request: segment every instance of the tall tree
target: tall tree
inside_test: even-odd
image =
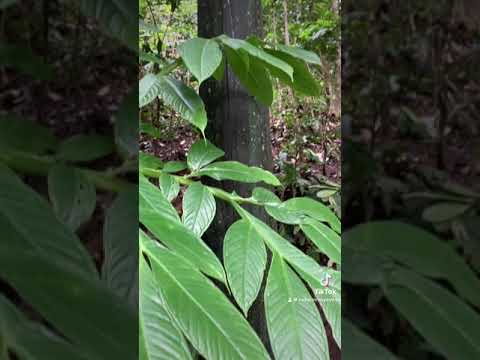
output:
[[[245,89],[227,65],[225,69],[222,81],[209,80],[202,85],[200,92],[206,106],[209,119],[208,137],[218,146],[223,149],[227,160],[235,160],[253,166],[260,166],[268,170],[272,170],[272,154],[269,124],[268,108],[258,103]],[[244,39],[251,35],[256,35],[261,37],[263,28],[262,23],[262,9],[260,0],[198,0],[198,32],[200,37],[209,38],[224,34],[234,38]],[[219,204],[216,217],[210,229],[207,233],[205,239],[217,255],[221,257],[224,233],[237,217],[231,206]],[[259,296],[249,313],[249,320],[263,341],[268,345],[268,337],[263,305],[263,296]],[[228,191],[234,191],[244,196],[249,196],[252,186],[226,182],[223,187]],[[248,208],[254,215],[266,221],[266,215],[257,208]]]

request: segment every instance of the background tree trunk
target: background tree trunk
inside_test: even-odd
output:
[[[290,45],[290,38],[288,20],[288,4],[287,0],[283,0],[283,7],[284,27],[284,33],[285,43],[286,45]]]
[[[207,136],[210,140],[223,149],[227,160],[235,160],[253,166],[259,166],[272,171],[272,153],[269,123],[268,108],[258,103],[243,87],[227,65],[223,81],[209,80],[202,85],[200,93],[206,105],[209,121]],[[262,12],[260,0],[198,0],[199,37],[209,38],[222,34],[235,38],[245,38],[250,35],[255,34],[261,37],[262,29]],[[223,239],[226,231],[229,227],[238,217],[230,205],[218,202],[216,217],[211,227],[205,236],[205,240],[218,256],[222,258]],[[263,287],[261,293],[249,312],[249,321],[269,350],[268,337],[264,312]],[[250,196],[253,186],[229,182],[224,182],[222,187],[228,191],[234,191],[244,196]],[[267,220],[263,210],[259,208],[247,207],[247,210],[263,220]]]

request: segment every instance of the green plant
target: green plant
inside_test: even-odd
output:
[[[341,329],[340,322],[340,221],[329,208],[310,198],[294,198],[283,202],[270,191],[257,186],[248,199],[202,183],[204,177],[255,184],[262,182],[270,186],[281,186],[279,180],[267,171],[232,161],[218,161],[224,153],[204,138],[192,145],[185,162],[162,162],[149,154],[140,154],[140,276],[140,339],[141,359],[151,359],[168,353],[168,358],[191,359],[190,345],[207,359],[269,359],[268,352],[246,319],[250,307],[259,294],[264,276],[268,272],[264,296],[266,317],[272,349],[276,358],[330,359],[326,332],[317,305],[322,309],[332,330],[335,341],[340,346]],[[194,38],[181,45],[181,59],[163,66],[157,73],[148,73],[140,81],[139,103],[141,108],[159,97],[198,129],[203,136],[207,123],[207,117],[202,100],[194,90],[169,74],[183,64],[200,83],[211,77],[221,78],[227,62],[242,83],[257,100],[269,106],[273,100],[271,76],[308,95],[317,95],[316,83],[308,70],[307,63],[319,63],[318,56],[299,48],[283,46],[272,47],[254,38],[239,40],[223,35],[213,39]],[[337,264],[337,269],[321,266],[260,220],[243,208],[245,204],[263,207],[272,218],[282,223],[298,225],[315,246]],[[241,218],[229,228],[224,238],[223,265],[201,238],[215,217],[217,200],[228,202]],[[183,194],[181,219],[171,202],[179,196],[181,186],[187,188]],[[267,249],[274,255],[267,271]],[[239,308],[234,305],[221,288],[226,289]],[[158,180],[157,187],[149,179]]]
[[[0,253],[2,292],[0,296],[0,359],[84,359],[133,358],[137,357],[138,247],[136,242],[137,224],[137,185],[126,180],[123,175],[137,171],[137,102],[138,94],[135,89],[125,98],[115,117],[114,137],[95,135],[79,135],[64,139],[57,138],[49,129],[34,122],[9,113],[0,115],[0,226],[1,230]],[[95,15],[110,33],[128,43],[132,20],[138,14],[127,14],[131,1],[81,1],[79,5],[85,13]],[[3,44],[0,48],[0,63],[39,80],[53,80],[53,68],[41,58],[21,47]],[[94,259],[80,239],[79,230],[91,220],[100,192],[109,194],[114,200],[106,209],[102,236],[105,260]],[[102,158],[114,155],[122,164],[111,168],[100,167]],[[0,7],[11,5],[14,1],[2,1]],[[136,20],[134,36],[136,48]]]
[[[342,238],[344,250],[344,265],[342,269],[343,280],[347,283],[373,287],[371,307],[385,299],[432,345],[436,352],[448,358],[477,358],[480,354],[480,343],[477,335],[480,316],[474,309],[480,306],[480,283],[478,277],[457,253],[446,243],[434,235],[418,227],[396,221],[377,221],[359,225],[345,232]],[[354,357],[368,358],[378,352],[378,346],[370,342],[371,348],[365,347],[363,354],[356,353]],[[357,339],[365,336],[353,330],[348,330],[346,341],[350,341],[350,337]],[[449,288],[433,280],[442,280]],[[389,353],[387,358],[395,358]]]

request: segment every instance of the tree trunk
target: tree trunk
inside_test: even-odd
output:
[[[268,108],[258,103],[243,87],[230,69],[226,65],[223,81],[209,80],[202,85],[200,93],[205,103],[209,120],[207,131],[207,136],[211,141],[224,150],[226,159],[238,161],[253,166],[259,166],[272,171],[272,153],[269,123]],[[262,12],[260,0],[198,0],[198,28],[199,36],[208,38],[224,34],[234,38],[245,38],[250,35],[254,34],[261,37],[262,27]],[[205,240],[217,255],[222,258],[223,239],[226,231],[232,223],[239,218],[230,205],[223,203],[217,203],[217,216],[205,236]],[[261,293],[249,312],[248,319],[262,340],[269,348],[263,301],[263,287]],[[249,185],[230,182],[224,182],[222,187],[228,191],[234,191],[243,196],[250,196],[253,187]],[[261,208],[246,207],[252,214],[265,221],[267,217]]]
[[[288,20],[288,5],[287,0],[283,0],[283,7],[284,27],[284,33],[285,43],[286,45],[290,45],[289,25]]]

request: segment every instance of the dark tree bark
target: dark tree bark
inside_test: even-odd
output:
[[[206,105],[209,121],[207,136],[211,141],[224,150],[226,159],[238,161],[251,166],[259,166],[272,171],[272,153],[269,123],[268,108],[258,103],[243,87],[227,65],[223,81],[209,80],[201,86],[200,93]],[[200,37],[209,38],[224,34],[234,38],[244,38],[253,34],[261,36],[262,30],[262,12],[260,0],[198,0],[198,31]],[[218,203],[217,208],[217,215],[211,227],[205,236],[205,240],[218,256],[222,258],[223,239],[226,231],[238,218],[232,207],[224,203]],[[257,332],[268,348],[268,337],[263,304],[263,286],[262,292],[249,312],[249,321]],[[223,182],[222,187],[228,191],[234,191],[243,196],[250,196],[253,186],[229,182]],[[267,219],[263,210],[259,208],[247,207],[247,210],[264,221]]]

